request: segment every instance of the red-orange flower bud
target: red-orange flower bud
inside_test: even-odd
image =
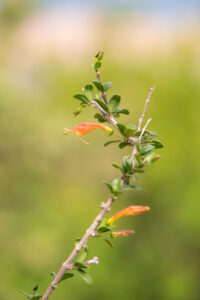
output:
[[[113,232],[112,233],[113,238],[114,237],[121,236],[126,236],[131,235],[135,233],[133,230],[119,230],[121,231]]]
[[[84,135],[98,128],[105,130],[110,136],[113,132],[113,130],[108,126],[103,124],[97,123],[80,123],[75,127],[71,129],[69,129],[65,128],[66,131],[65,131],[64,135],[68,134],[69,132],[73,132],[78,136],[79,136],[84,143],[89,144],[81,138]]]
[[[128,207],[123,209],[118,212],[110,218],[108,219],[107,223],[108,225],[112,225],[113,222],[118,219],[122,217],[123,216],[134,216],[140,214],[141,214],[150,210],[150,208],[146,206],[130,206]]]

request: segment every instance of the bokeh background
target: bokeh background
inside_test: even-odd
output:
[[[109,92],[122,94],[122,104],[130,109],[131,114],[122,120],[128,123],[136,123],[141,112],[150,86],[157,86],[146,116],[153,118],[150,128],[156,129],[165,146],[161,152],[163,158],[138,179],[143,191],[128,192],[113,206],[113,212],[132,204],[150,205],[152,212],[133,218],[127,218],[118,222],[118,229],[127,228],[136,230],[135,236],[115,240],[115,249],[109,248],[102,240],[89,241],[90,256],[98,255],[100,262],[99,266],[92,266],[89,271],[95,283],[89,287],[77,276],[62,283],[51,299],[88,300],[92,299],[183,300],[200,300],[199,278],[200,274],[199,168],[200,164],[199,156],[200,70],[200,8],[199,1],[124,0],[90,1],[50,1],[6,0],[0,2],[0,210],[0,300],[23,299],[19,289],[31,292],[34,285],[39,284],[39,292],[44,292],[51,279],[50,271],[56,272],[73,247],[76,238],[80,237],[98,212],[99,203],[108,197],[108,193],[101,180],[110,180],[119,174],[110,164],[120,162],[122,156],[128,150],[118,151],[114,144],[104,149],[105,133],[96,131],[84,138],[92,144],[87,146],[74,136],[63,137],[63,127],[70,128],[81,122],[93,120],[93,110],[88,110],[75,119],[72,114],[79,104],[71,97],[95,77],[91,65],[93,56],[99,49],[106,51],[102,71],[104,81],[113,81],[113,89]]]

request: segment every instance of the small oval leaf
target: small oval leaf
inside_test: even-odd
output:
[[[91,81],[93,82],[93,83],[99,91],[103,92],[104,91],[104,87],[103,84],[96,80]]]
[[[104,84],[104,91],[108,91],[111,87],[112,86],[112,82],[107,82],[105,83]]]
[[[111,112],[115,111],[119,105],[120,103],[121,97],[118,95],[113,95],[110,99],[108,103],[109,108]]]
[[[113,141],[109,141],[104,144],[104,146],[107,146],[113,143],[117,143],[122,141],[120,140],[111,140]]]
[[[86,283],[89,285],[93,284],[92,283],[92,278],[91,277],[85,270],[81,269],[78,269],[76,270],[77,272],[80,276],[85,282]]]

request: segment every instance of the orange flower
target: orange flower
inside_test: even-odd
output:
[[[114,237],[121,236],[126,236],[136,233],[132,230],[121,230],[117,232],[112,232],[112,236]]]
[[[81,138],[81,137],[86,134],[98,128],[105,130],[110,136],[113,132],[113,130],[109,127],[106,125],[98,123],[80,123],[75,127],[71,129],[69,129],[65,128],[66,132],[63,134],[65,135],[69,133],[69,132],[73,132],[78,136],[79,136],[82,141],[87,144],[90,144]]]
[[[122,217],[123,216],[131,216],[129,215],[134,216],[140,214],[141,214],[150,210],[150,208],[146,206],[130,206],[128,207],[123,209],[118,212],[110,218],[108,219],[107,223],[108,225],[112,225],[113,222],[118,219]]]

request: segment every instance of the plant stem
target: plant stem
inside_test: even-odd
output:
[[[138,131],[142,130],[141,129],[141,126],[144,118],[145,116],[146,111],[151,98],[151,96],[153,92],[155,89],[155,87],[152,88],[151,87],[147,98],[147,100],[146,98],[145,104],[142,115],[141,116],[138,121]],[[135,155],[137,152],[137,148],[135,143],[135,139],[137,138],[132,138],[133,149],[131,159],[132,157],[132,161],[133,167],[134,168],[136,163],[134,159]],[[139,139],[139,142],[141,142],[142,135],[143,135],[149,123],[150,123],[152,119],[148,119],[138,139]]]
[[[139,137],[139,141],[141,142],[142,137],[147,128],[148,124],[150,123],[152,119],[150,119],[152,118],[148,119],[144,127],[143,128],[141,133]]]
[[[154,86],[152,89],[151,87],[147,98],[147,100],[146,98],[144,109],[142,114],[139,120],[138,125],[138,131],[142,130],[141,129],[141,126],[146,112],[148,105],[150,101],[151,96],[154,90],[155,90]]]
[[[53,281],[51,283],[41,299],[42,300],[44,300],[48,299],[48,298],[58,285],[64,274],[67,270],[70,264],[72,264],[72,263],[74,259],[78,254],[86,245],[88,241],[89,238],[95,234],[95,231],[98,226],[102,220],[106,212],[110,211],[111,206],[114,201],[114,200],[111,196],[107,201],[106,203],[102,203],[101,206],[101,210],[91,225],[86,231],[79,243],[77,243],[75,247],[67,259],[62,265]]]
[[[57,274],[40,300],[47,300],[52,293],[58,285],[66,271],[73,267],[73,261],[77,256],[82,249],[86,246],[89,238],[95,236],[95,232],[98,226],[107,212],[109,212],[114,201],[114,197],[110,197],[106,203],[101,203],[101,209],[99,213],[85,233],[81,239],[76,245],[71,253],[64,263],[61,266]],[[93,100],[91,106],[97,109],[104,116],[108,123],[109,123],[114,127],[119,130],[117,123],[113,116],[108,114],[95,100]],[[149,101],[154,88],[151,88],[147,99],[145,105],[142,116],[140,117],[138,125],[138,130],[140,130]],[[131,143],[133,146],[132,157],[133,165],[135,165],[134,157],[137,151],[136,146],[134,142],[134,138],[132,137]],[[100,72],[96,69],[96,74],[98,81],[102,83],[100,76]],[[102,91],[102,97],[105,103],[108,103],[106,94]],[[125,184],[126,178],[121,177],[121,189]],[[144,131],[150,120],[148,120],[141,134],[142,135]],[[96,263],[91,260],[87,263]]]
[[[93,100],[91,106],[91,107],[95,108],[104,116],[108,123],[109,123],[118,130],[120,129],[117,127],[117,123],[115,119],[104,110],[95,100]]]
[[[96,76],[99,82],[102,83],[102,81],[100,75],[100,71],[99,70],[95,70],[96,74]],[[108,102],[107,97],[105,92],[103,90],[102,94],[102,98],[103,98],[105,103],[108,104]]]

